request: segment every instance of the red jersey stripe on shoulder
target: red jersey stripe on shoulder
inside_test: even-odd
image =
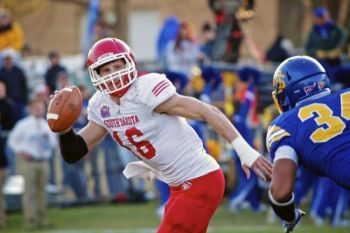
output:
[[[166,80],[164,80],[160,82],[152,89],[153,94],[154,92],[154,95],[157,91],[158,90],[163,86],[167,84],[169,82]]]
[[[157,96],[164,90],[168,87],[171,86],[170,83],[165,83],[167,84],[163,86],[159,89],[158,89],[156,93],[153,94],[156,96]]]

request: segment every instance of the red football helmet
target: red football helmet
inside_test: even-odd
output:
[[[136,63],[129,47],[126,43],[118,39],[114,38],[105,38],[98,41],[93,45],[88,54],[87,61],[88,69],[91,80],[94,87],[100,92],[104,94],[108,94],[119,97],[123,95],[128,89],[128,88],[137,77]],[[112,73],[101,77],[99,74],[99,66],[121,59],[125,64],[125,68]]]

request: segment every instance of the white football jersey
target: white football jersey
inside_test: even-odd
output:
[[[178,185],[186,181],[206,174],[219,168],[218,163],[209,155],[205,151],[201,140],[193,129],[187,122],[185,118],[163,114],[159,114],[153,111],[157,106],[174,95],[176,91],[172,83],[164,75],[152,73],[137,78],[126,93],[120,98],[120,105],[113,101],[110,96],[96,92],[90,100],[88,108],[88,120],[93,122],[107,129],[114,139],[122,146],[130,150],[141,160],[148,165],[162,174],[168,184],[172,186]]]

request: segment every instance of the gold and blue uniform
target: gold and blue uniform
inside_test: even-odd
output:
[[[319,98],[299,103],[295,108],[291,109],[278,117],[272,122],[268,130],[266,141],[272,160],[278,159],[282,157],[287,158],[289,157],[314,173],[321,176],[328,176],[340,185],[350,190],[350,88],[346,90]],[[276,157],[276,149],[286,146],[294,152],[297,159],[293,159],[293,155],[283,154],[279,153]],[[286,152],[291,150],[282,150]]]

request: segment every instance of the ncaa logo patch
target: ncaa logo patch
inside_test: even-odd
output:
[[[105,105],[101,107],[100,111],[102,118],[110,117],[110,115],[109,106]]]

